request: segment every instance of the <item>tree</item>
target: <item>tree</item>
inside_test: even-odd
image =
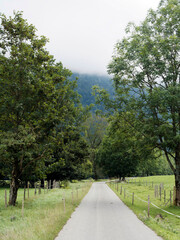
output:
[[[152,146],[152,150],[156,148],[163,151],[170,166],[175,176],[176,196],[175,201],[175,205],[180,205],[180,81],[179,70],[180,66],[179,61],[180,42],[179,41],[180,33],[179,29],[180,13],[180,5],[178,0],[162,0],[159,5],[157,11],[150,10],[145,20],[138,27],[130,23],[127,28],[127,37],[116,44],[115,51],[112,60],[108,68],[110,74],[113,74],[113,79],[116,92],[116,99],[113,106],[122,114],[128,111],[136,112],[136,120],[133,127],[138,131],[140,135],[144,137],[144,141],[148,142]]]
[[[90,159],[92,163],[93,167],[93,174],[95,179],[97,180],[98,178],[98,173],[97,154],[98,149],[100,146],[102,142],[105,132],[107,126],[107,122],[105,118],[101,116],[98,116],[93,114],[92,116],[87,119],[84,125],[85,139],[86,139],[89,146],[90,155]]]
[[[107,130],[107,133],[103,140],[102,144],[98,152],[98,160],[103,167],[106,174],[110,177],[118,177],[119,179],[123,179],[126,177],[133,176],[137,175],[137,171],[142,161],[143,163],[145,159],[149,161],[154,159],[154,154],[149,150],[149,146],[148,144],[142,146],[140,137],[137,131],[134,129],[133,124],[136,119],[132,113],[125,113],[126,117],[117,113],[112,116],[109,119],[110,124]],[[126,118],[130,121],[128,122],[124,119]]]
[[[1,15],[0,38],[0,132],[0,160],[2,164],[8,172],[11,180],[9,205],[15,205],[20,181],[22,180],[24,175],[38,172],[44,178],[45,170],[45,162],[53,157],[54,150],[56,145],[63,137],[63,133],[74,117],[75,110],[75,105],[78,101],[74,90],[75,82],[69,82],[68,78],[71,74],[70,70],[65,69],[61,63],[55,63],[54,59],[45,48],[47,42],[47,38],[43,36],[37,37],[35,27],[22,18],[22,13],[18,12],[8,19],[5,15]],[[67,92],[70,94],[68,97]]]
[[[54,150],[53,154],[53,158],[48,162],[46,171],[47,173],[47,179],[66,180],[81,179],[85,178],[90,174],[92,166],[89,160],[89,148],[87,143],[83,137],[82,137],[78,128],[73,129],[72,127],[72,129],[65,132],[64,131],[63,142],[61,140],[61,143],[57,144]]]

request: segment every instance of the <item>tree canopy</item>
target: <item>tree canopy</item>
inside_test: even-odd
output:
[[[99,101],[106,97],[106,105],[116,111],[122,116],[126,116],[126,112],[133,112],[136,119],[133,124],[133,128],[143,137],[144,144],[150,145],[152,150],[157,149],[163,151],[170,166],[175,176],[176,194],[176,205],[180,205],[180,110],[180,80],[179,71],[180,31],[179,27],[180,15],[180,5],[178,0],[161,0],[157,11],[150,9],[144,21],[138,26],[131,23],[128,25],[126,30],[127,36],[117,43],[115,47],[111,62],[108,67],[109,74],[113,74],[113,80],[116,93],[115,101],[110,101],[104,91],[100,91]],[[125,118],[127,123],[131,124],[128,118]]]
[[[1,14],[0,39],[0,163],[2,166],[2,173],[7,173],[11,179],[10,196],[9,204],[13,205],[15,204],[20,181],[31,175],[39,176],[39,178],[44,178],[46,173],[46,167],[54,163],[55,159],[59,164],[63,164],[63,155],[57,157],[59,150],[68,152],[67,147],[68,139],[77,136],[77,144],[84,144],[78,131],[79,126],[85,117],[83,109],[79,104],[79,96],[75,90],[76,86],[76,81],[69,81],[68,77],[72,74],[70,71],[64,68],[61,62],[56,63],[54,57],[49,54],[45,47],[48,40],[45,36],[38,37],[34,26],[29,24],[22,16],[22,12],[16,12],[13,17],[7,18],[5,15]],[[87,154],[83,153],[79,149],[78,158],[78,164],[84,163]]]

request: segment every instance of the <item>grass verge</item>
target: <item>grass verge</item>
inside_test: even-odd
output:
[[[112,182],[108,184],[111,188],[118,196],[137,216],[141,220],[148,226],[152,229],[160,236],[165,240],[180,240],[180,219],[161,210],[162,209],[174,214],[180,216],[180,208],[170,204],[170,193],[172,198],[174,185],[174,176],[151,176],[153,177],[137,178],[131,179],[127,179],[126,182],[118,183]],[[148,216],[148,194],[151,203],[153,203],[161,209],[159,209],[150,204],[149,217]],[[133,200],[133,192],[134,194],[134,204],[132,204]],[[156,198],[155,195],[155,188],[156,189]],[[158,185],[158,192],[157,190]]]
[[[0,189],[0,239],[3,240],[50,240],[54,239],[67,221],[70,217],[72,213],[90,189],[91,182],[83,182],[73,183],[66,189],[53,189],[48,191],[44,189],[41,194],[34,196],[34,189],[30,189],[29,199],[25,200],[24,205],[24,216],[22,216],[22,201],[24,194],[23,189],[19,189],[17,203],[18,204],[14,207],[9,206],[5,209],[4,200],[4,189]],[[65,197],[65,212],[64,209],[64,203],[62,199]]]

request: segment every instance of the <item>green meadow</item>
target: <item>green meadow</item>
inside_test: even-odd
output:
[[[24,210],[22,210],[22,200],[24,197],[24,189],[19,189],[18,194],[17,204],[15,207],[9,206],[6,209],[4,202],[5,189],[0,188],[0,239],[3,240],[50,240],[54,239],[67,221],[70,217],[72,213],[79,204],[84,196],[86,195],[92,183],[80,181],[82,182],[71,183],[69,187],[65,189],[52,189],[47,192],[47,189],[42,189],[40,196],[38,193],[34,196],[34,189],[30,189],[29,194],[29,199],[26,193],[26,198],[24,202]]]
[[[118,196],[143,222],[152,229],[160,236],[165,240],[180,240],[180,208],[173,205],[174,176],[151,176],[153,177],[131,178],[127,178],[125,182],[118,183],[112,182],[108,184],[112,189]],[[148,195],[150,203],[148,211]],[[172,215],[167,213],[168,212],[175,215]],[[152,204],[156,205],[157,207],[153,206]],[[163,210],[167,211],[165,213]],[[149,216],[147,215],[149,211]]]

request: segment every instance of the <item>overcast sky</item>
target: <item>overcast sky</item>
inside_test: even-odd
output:
[[[159,3],[159,0],[0,0],[0,12],[5,14],[7,16],[13,15],[13,10],[18,11],[23,11],[23,16],[38,29],[38,35],[44,35],[49,38],[50,42],[47,46],[47,48],[53,56],[54,55],[57,60],[62,62],[64,66],[72,71],[83,73],[97,73],[103,75],[107,73],[107,66],[111,59],[115,43],[125,36],[125,28],[129,22],[134,22],[138,25],[144,19],[147,14],[148,9],[152,8],[156,9]]]

